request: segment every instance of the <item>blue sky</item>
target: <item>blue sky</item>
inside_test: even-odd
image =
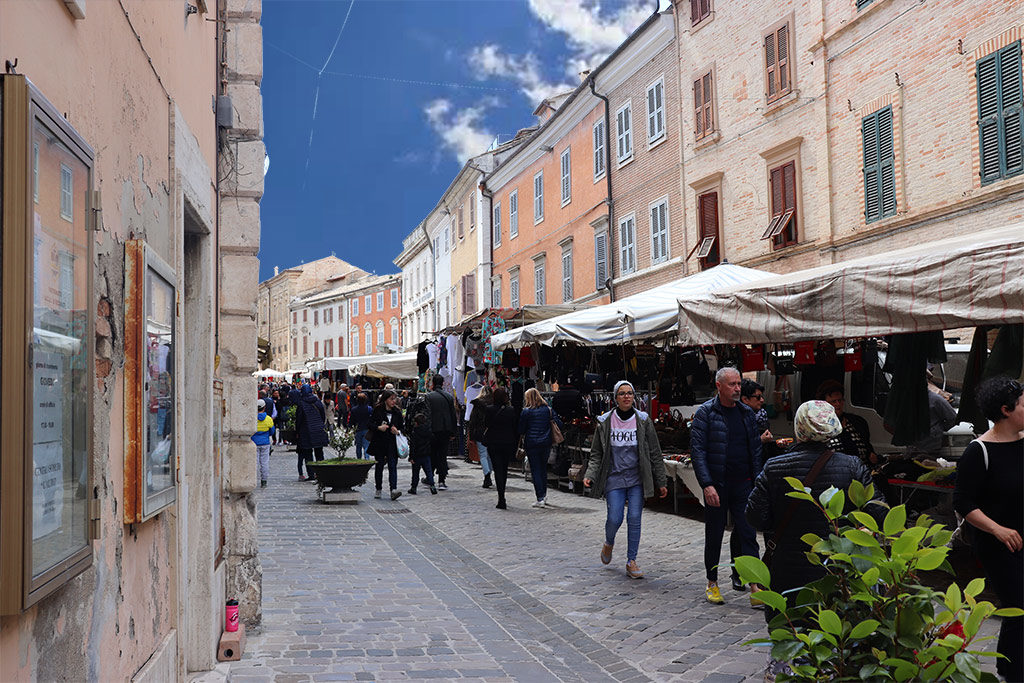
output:
[[[575,86],[580,68],[595,65],[653,10],[651,0],[608,0],[601,4],[576,0],[263,0],[264,77],[262,83],[266,146],[271,161],[262,202],[261,281],[271,276],[275,265],[286,268],[334,253],[339,257],[376,274],[398,271],[392,262],[401,250],[401,240],[425,217],[470,154],[480,153],[497,134],[503,140],[535,121],[531,113],[542,97]]]

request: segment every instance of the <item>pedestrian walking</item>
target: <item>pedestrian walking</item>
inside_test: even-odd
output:
[[[454,438],[457,422],[454,397],[443,391],[444,378],[438,375],[433,378],[433,390],[425,395],[425,404],[430,417],[432,436],[432,444],[431,463],[437,477],[437,488],[443,490],[447,489],[446,481],[449,470],[447,456],[450,441]]]
[[[561,428],[561,420],[553,411],[536,388],[531,388],[526,391],[524,398],[524,406],[519,421],[519,434],[523,437],[524,447],[529,463],[537,500],[531,507],[543,508],[547,506],[546,496],[547,490],[547,463],[553,442],[552,423],[556,423]]]
[[[843,426],[833,407],[827,402],[814,400],[804,403],[796,411],[794,425],[797,445],[795,449],[768,460],[756,480],[742,517],[754,528],[770,534],[774,549],[769,560],[771,590],[785,595],[790,606],[794,606],[798,591],[786,592],[803,586],[824,576],[827,571],[819,564],[812,564],[806,557],[807,544],[801,539],[806,533],[818,534],[825,538],[832,532],[827,519],[808,502],[791,498],[786,494],[793,490],[785,478],[792,477],[804,482],[816,501],[829,486],[845,491],[855,479],[866,487],[872,484],[872,474],[857,456],[831,451],[829,441],[839,435]],[[765,680],[774,680],[777,675],[790,672],[787,664],[770,657]],[[884,505],[868,505],[865,510],[882,521],[887,511]],[[766,621],[770,623],[776,612],[766,607]],[[874,500],[884,504],[881,492],[875,489]]]
[[[257,452],[258,467],[262,488],[266,488],[269,478],[269,462],[271,451],[271,439],[275,432],[273,417],[267,414],[265,400],[259,399],[257,403],[257,424],[255,433],[250,437],[256,446]]]
[[[356,449],[356,458],[360,459],[364,458],[364,452],[368,444],[367,438],[372,413],[372,409],[368,404],[368,399],[365,393],[360,393],[356,395],[356,405],[350,410],[350,424],[355,432],[354,441]],[[370,454],[366,453],[365,458],[369,460]]]
[[[472,407],[467,426],[468,438],[475,442],[484,476],[482,486],[486,488],[492,487],[492,476],[493,468],[489,457],[488,450],[483,438],[485,430],[486,408],[492,403],[489,389],[485,386],[480,394],[469,403]]]
[[[333,437],[335,426],[336,416],[335,403],[333,399],[329,398],[324,402],[325,406],[326,426],[328,433],[329,439]]]
[[[1003,376],[984,381],[978,388],[976,401],[984,416],[994,425],[968,445],[958,463],[954,507],[975,529],[973,546],[991,587],[998,597],[1001,607],[1024,608],[1024,568],[1022,546],[1023,528],[1021,502],[1024,497],[1024,385]],[[996,661],[997,672],[1007,681],[1024,681],[1024,617],[1003,617],[996,651],[1007,658]]]
[[[425,476],[425,482],[429,487],[431,494],[438,494],[431,465],[432,434],[427,416],[423,413],[418,413],[413,416],[411,426],[409,430],[411,475],[411,486],[407,493],[416,495],[421,469]]]
[[[309,475],[308,463],[324,460],[323,449],[328,443],[328,434],[325,423],[326,419],[325,406],[313,393],[312,387],[305,383],[300,390],[295,417],[297,457],[301,467],[302,461],[307,464],[306,470]],[[312,481],[312,476],[306,477]],[[302,478],[300,469],[300,480]]]
[[[336,420],[338,426],[344,428],[349,427],[349,415],[351,407],[347,384],[342,383],[339,390],[335,396]]]
[[[508,393],[504,388],[498,387],[493,392],[490,405],[484,406],[484,430],[481,437],[486,447],[493,470],[494,480],[498,495],[497,509],[507,509],[506,492],[507,477],[509,464],[515,456],[519,442],[518,427],[519,414],[510,404]]]
[[[709,603],[724,604],[717,581],[723,535],[730,511],[734,522],[733,535],[739,538],[729,546],[733,561],[738,554],[757,557],[759,553],[756,532],[745,519],[744,511],[755,479],[762,467],[760,432],[757,428],[754,411],[741,402],[741,375],[734,367],[723,367],[716,374],[717,396],[704,403],[695,413],[691,427],[691,456],[695,473],[705,499],[705,547],[704,558],[707,581],[705,596]],[[733,567],[732,586],[737,591],[747,590]],[[761,602],[752,600],[755,607]]]
[[[615,408],[598,417],[598,424],[591,443],[591,453],[583,485],[592,488],[595,495],[603,495],[606,500],[607,514],[605,528],[605,539],[600,555],[603,565],[611,562],[615,537],[623,521],[625,509],[628,504],[627,529],[627,554],[626,573],[631,578],[638,579],[644,576],[636,561],[641,533],[642,510],[645,498],[652,498],[656,493],[663,499],[668,493],[666,472],[656,431],[649,415],[634,408],[635,388],[627,381],[620,381],[614,386]]]
[[[381,498],[384,466],[388,467],[391,500],[396,500],[402,493],[398,488],[397,469],[398,451],[396,437],[403,429],[403,419],[401,411],[397,406],[397,399],[393,391],[383,390],[370,418],[370,443],[368,451],[376,460],[375,471],[375,498]]]

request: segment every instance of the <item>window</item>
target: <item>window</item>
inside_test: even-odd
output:
[[[69,221],[73,221],[73,172],[70,167],[62,163],[61,167],[60,214],[61,218]]]
[[[777,249],[797,243],[797,233],[796,174],[795,161],[791,161],[780,166],[771,169],[770,176],[772,212],[772,219],[761,239],[773,239],[773,248]]]
[[[593,170],[595,182],[605,175],[605,125],[603,120],[599,120],[593,127]]]
[[[510,238],[515,238],[518,234],[518,190],[513,190],[509,196],[509,222],[510,220],[509,230]]]
[[[38,203],[39,199],[39,152],[40,150],[38,142],[33,142],[33,190],[34,202]]]
[[[364,325],[364,347],[365,345],[364,353],[369,354],[373,354],[373,339],[372,328],[369,322]]]
[[[698,196],[698,210],[699,230],[698,237],[700,241],[697,254],[701,269],[705,269],[717,265],[720,261],[718,207],[718,192],[708,192]]]
[[[541,222],[544,217],[543,198],[544,200],[543,175],[543,171],[539,171],[534,177],[534,218],[535,224]]]
[[[298,345],[297,347],[298,342],[297,338],[293,338],[292,341],[292,355],[296,355],[297,357],[298,351]]]
[[[981,59],[976,63],[976,74],[978,94],[978,115],[980,162],[980,175],[982,184],[1024,173],[1024,150],[1022,146],[1022,133],[1024,129],[1024,103],[1022,99],[1022,74],[1021,41],[1017,41]]]
[[[372,311],[372,296],[368,293],[364,298],[364,310],[368,316]]]
[[[303,324],[308,322],[308,309],[303,309],[302,312],[302,320]]]
[[[399,290],[396,288],[390,290],[391,297],[390,295],[390,304],[391,308],[396,308],[399,304]]]
[[[344,337],[339,335],[337,342],[337,355],[340,356],[344,355],[344,347],[343,343]]]
[[[471,200],[469,206],[469,228],[471,232],[475,227],[475,195]]]
[[[895,165],[893,131],[893,108],[889,106],[862,119],[863,169],[865,200],[865,222],[871,222],[896,214],[897,205],[895,187]]]
[[[694,81],[695,133],[695,138],[699,140],[713,133],[715,129],[714,124],[714,104],[712,71],[709,71]]]
[[[464,208],[461,204],[457,210],[457,224],[458,236],[460,240],[464,238],[464,214],[463,212]]]
[[[356,356],[360,354],[359,345],[359,337],[358,330],[353,327],[351,334],[351,355]]]
[[[351,307],[352,309],[351,314],[353,318],[359,315],[359,302],[358,298],[353,298],[351,302]]]
[[[377,346],[381,347],[385,345],[385,327],[383,321],[378,320],[376,324],[377,336]]]
[[[319,357],[319,341],[314,341],[314,352],[313,356],[315,357]]]
[[[510,273],[510,306],[514,309],[520,308],[520,303],[519,270]]]
[[[571,201],[571,167],[570,148],[566,148],[562,153],[560,157],[561,185],[561,203],[563,207]]]
[[[329,357],[333,356],[333,339],[329,339],[324,341],[324,356]]]
[[[313,322],[314,326],[318,326],[319,324],[319,310],[314,310]]]
[[[59,294],[60,308],[65,311],[70,311],[74,309],[74,274],[73,257],[72,253],[65,250],[61,250],[58,255],[59,279]]]
[[[441,245],[440,236],[434,238],[433,243],[434,247],[433,251],[434,253],[434,257],[435,261],[440,259],[441,255],[440,251]]]
[[[617,148],[617,159],[620,164],[632,158],[633,152],[631,129],[631,104],[628,103],[617,111],[616,116]]]
[[[856,0],[856,7],[858,11],[871,4],[872,0]]]
[[[491,306],[495,308],[501,308],[501,281],[500,277],[492,280],[492,291]]]
[[[667,199],[662,199],[649,206],[650,225],[651,231],[652,263],[659,263],[668,259],[668,238],[669,232]]]
[[[665,137],[664,103],[664,78],[660,78],[648,88],[646,93],[647,115],[648,126],[647,124],[648,143],[651,144]]]
[[[467,315],[475,312],[477,308],[476,285],[476,273],[472,272],[462,276],[462,306],[463,314]]]
[[[574,299],[573,288],[572,248],[571,242],[563,247],[561,258],[562,260],[562,302],[570,302]]]
[[[691,16],[691,24],[696,25],[711,15],[711,0],[690,0]]]
[[[344,313],[344,305],[339,303],[337,311],[339,323],[343,321]]]
[[[501,244],[501,206],[499,201],[494,204],[493,217],[493,242],[495,247],[499,247]]]
[[[605,287],[608,277],[607,242],[607,234],[604,232],[595,233],[595,289],[600,290]]]
[[[308,356],[308,337],[304,336],[302,339],[302,352],[304,356]]]
[[[385,296],[383,291],[376,293],[376,308],[377,312],[382,312],[384,309],[384,304]]]
[[[444,229],[443,236],[444,251],[446,254],[450,252],[452,248],[452,243],[450,237],[450,228],[447,224]]]
[[[542,259],[535,262],[534,275],[535,273],[535,304],[542,305],[546,303],[545,288],[545,265]]]
[[[396,318],[391,318],[390,323],[391,343],[394,345],[400,345],[399,332],[399,324]]]
[[[764,43],[766,70],[766,100],[770,103],[788,94],[791,90],[791,84],[790,63],[788,57],[790,51],[789,46],[789,24],[786,23],[764,36]]]
[[[635,218],[632,214],[619,220],[620,272],[624,274],[633,272],[636,268],[635,233]]]

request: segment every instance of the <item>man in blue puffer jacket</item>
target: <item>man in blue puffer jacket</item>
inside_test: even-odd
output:
[[[754,411],[741,402],[741,375],[734,367],[722,367],[716,374],[717,396],[706,402],[695,413],[691,427],[691,455],[696,477],[705,497],[705,563],[707,578],[706,599],[713,604],[724,604],[717,582],[717,566],[720,562],[721,546],[728,515],[731,511],[734,525],[730,547],[732,557],[748,555],[758,557],[759,553],[756,532],[746,519],[745,508],[755,480],[762,468],[760,432],[757,427]],[[733,588],[742,591],[747,590],[734,573]],[[752,598],[751,604],[760,604]]]

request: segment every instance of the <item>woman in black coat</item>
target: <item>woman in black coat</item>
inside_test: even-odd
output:
[[[299,479],[303,481],[302,472],[302,463],[324,459],[323,449],[329,441],[326,425],[326,414],[324,405],[313,393],[310,385],[303,385],[301,391],[292,393],[299,393],[295,417],[297,454],[299,471]]]
[[[505,389],[499,387],[492,393],[492,404],[485,407],[485,428],[483,439],[492,465],[498,496],[496,508],[503,510],[507,508],[505,495],[508,469],[510,461],[514,458],[518,445],[518,424],[519,414],[510,404],[508,395]]]
[[[391,500],[395,500],[402,494],[398,488],[397,469],[398,451],[396,437],[403,429],[403,415],[397,404],[397,398],[394,392],[386,390],[381,393],[370,419],[370,435],[368,452],[376,459],[375,474],[375,498],[382,498],[383,469],[386,463],[389,471],[390,494]]]

